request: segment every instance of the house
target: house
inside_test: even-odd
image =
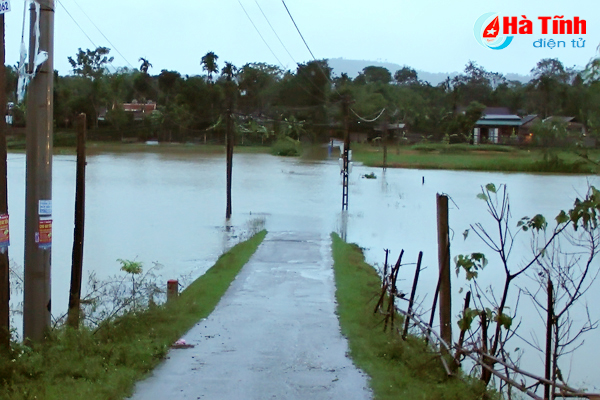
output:
[[[522,118],[522,123],[518,130],[519,142],[521,143],[528,144],[532,142],[533,136],[533,126],[542,119],[536,115],[527,115]]]
[[[126,103],[122,104],[123,110],[127,113],[132,113],[134,121],[140,121],[144,119],[149,116],[152,112],[156,110],[157,104],[150,100],[146,103],[139,103],[135,100],[133,100],[132,103]]]
[[[489,107],[484,110],[480,119],[476,122],[473,133],[473,144],[487,143],[491,143],[495,144],[502,143],[516,142],[518,137],[518,130],[522,123],[522,118],[516,114],[512,114],[508,108],[504,107]]]
[[[151,100],[146,103],[138,103],[135,99],[130,103],[122,103],[121,106],[126,113],[133,115],[133,121],[141,121],[148,117],[151,113],[157,109],[157,104]],[[99,113],[98,118],[99,121],[106,121],[106,116],[108,111],[107,108],[102,108]]]
[[[388,123],[387,126],[388,142],[391,142],[402,137],[402,132],[406,126],[404,123]],[[381,139],[383,135],[383,130],[384,128],[383,123],[375,127],[374,130],[378,132],[377,135]]]

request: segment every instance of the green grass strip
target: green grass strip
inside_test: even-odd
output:
[[[381,285],[380,277],[373,267],[365,263],[363,253],[358,246],[344,242],[337,234],[332,234],[332,247],[336,288],[337,310],[343,335],[348,339],[351,356],[355,364],[371,377],[370,383],[375,399],[387,400],[408,399],[457,400],[482,399],[483,387],[476,379],[467,384],[459,379],[447,377],[439,359],[425,344],[419,337],[409,336],[405,342],[397,333],[383,332],[382,316],[373,313]]]
[[[124,316],[115,321],[103,325],[95,331],[85,329],[75,330],[63,328],[52,333],[46,343],[31,348],[17,347],[9,358],[0,356],[0,399],[21,399],[102,400],[121,399],[130,394],[136,381],[142,378],[164,359],[171,345],[201,319],[207,317],[214,309],[238,273],[254,253],[266,235],[266,231],[262,231],[247,241],[238,244],[219,258],[216,264],[187,288],[178,299],[164,306],[154,307],[144,312]]]

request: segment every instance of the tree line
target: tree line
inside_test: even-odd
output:
[[[372,132],[374,125],[381,122],[367,122],[386,108],[386,120],[391,123],[404,123],[407,131],[438,141],[450,135],[466,142],[473,126],[485,107],[508,107],[514,114],[525,115],[535,114],[543,118],[555,115],[575,117],[581,122],[590,136],[600,137],[600,88],[597,59],[584,70],[566,67],[557,59],[542,59],[531,70],[533,78],[527,83],[507,79],[502,73],[488,71],[473,61],[468,62],[463,72],[435,86],[421,79],[413,68],[406,66],[395,72],[376,66],[368,66],[353,79],[346,74],[334,75],[326,59],[298,64],[295,71],[260,62],[253,62],[237,67],[230,63],[219,64],[219,57],[211,51],[199,60],[199,75],[183,75],[177,71],[163,70],[157,75],[151,74],[152,65],[148,59],[140,58],[140,68],[112,68],[109,48],[99,47],[93,50],[81,50],[73,57],[68,57],[73,72],[63,76],[55,72],[54,103],[55,127],[60,130],[72,128],[76,115],[86,112],[91,127],[108,139],[136,138],[181,141],[199,139],[203,132],[222,133],[227,93],[233,96],[238,135],[245,134],[247,142],[262,142],[280,134],[323,140],[342,128],[341,101],[344,96],[350,97],[352,110],[365,119],[350,118],[350,130]],[[132,115],[124,110],[123,103],[146,103],[150,101],[157,103],[156,110],[141,121],[134,121]],[[9,101],[15,101],[16,69],[7,66],[7,88]],[[24,124],[24,106],[17,104],[13,109],[14,125]],[[226,91],[226,76],[229,71],[233,74],[236,90]]]

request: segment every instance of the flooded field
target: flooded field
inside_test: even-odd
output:
[[[223,251],[243,238],[254,226],[264,223],[270,231],[298,231],[339,232],[364,248],[368,263],[382,266],[385,248],[392,250],[392,258],[397,258],[401,248],[405,250],[405,262],[416,262],[418,251],[425,252],[418,297],[428,309],[437,280],[436,193],[447,193],[450,199],[451,255],[482,251],[490,255],[490,264],[482,274],[489,284],[500,284],[503,274],[489,250],[472,234],[465,241],[462,234],[471,223],[480,222],[489,227],[490,219],[482,201],[476,198],[481,186],[491,182],[508,186],[515,228],[520,217],[541,213],[552,220],[560,210],[569,208],[576,196],[584,195],[589,184],[600,185],[596,177],[392,169],[384,173],[379,169],[355,166],[350,179],[349,212],[346,217],[341,214],[341,180],[337,157],[328,160],[325,152],[311,160],[274,157],[266,154],[234,155],[233,180],[233,215],[230,221],[225,220],[225,157],[218,155],[173,154],[163,153],[106,154],[91,156],[88,160],[84,273],[94,271],[100,279],[120,272],[117,259],[139,260],[148,268],[156,261],[164,266],[159,272],[164,280],[185,276],[194,278],[205,272]],[[53,314],[58,317],[66,311],[72,251],[75,180],[75,157],[57,155],[54,159],[53,196],[54,215],[52,265]],[[10,257],[16,265],[23,265],[25,155],[9,154],[9,204],[11,219],[11,238]],[[600,388],[596,358],[600,355],[600,330],[587,333],[585,345],[573,357],[565,356],[563,372],[571,366],[571,383],[591,385],[589,389]],[[527,300],[522,297],[519,312],[524,321],[520,331],[525,339],[532,340],[536,332],[541,340],[545,327]],[[521,234],[511,258],[515,266],[527,259],[531,253],[529,235]],[[541,353],[528,349],[522,360],[523,367],[543,374]],[[464,294],[457,294],[461,287],[466,288],[463,276],[453,275],[454,315],[458,315]],[[599,319],[600,282],[596,282],[587,298],[594,319]],[[414,266],[407,266],[400,287],[406,292],[410,288]],[[531,285],[534,281],[524,278],[517,285]],[[365,179],[361,176],[374,172],[378,179]],[[515,347],[526,347],[515,341]]]

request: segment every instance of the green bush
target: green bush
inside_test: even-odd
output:
[[[300,142],[289,137],[279,137],[276,142],[272,146],[272,154],[280,156],[297,156],[301,155],[302,151],[302,147]]]

